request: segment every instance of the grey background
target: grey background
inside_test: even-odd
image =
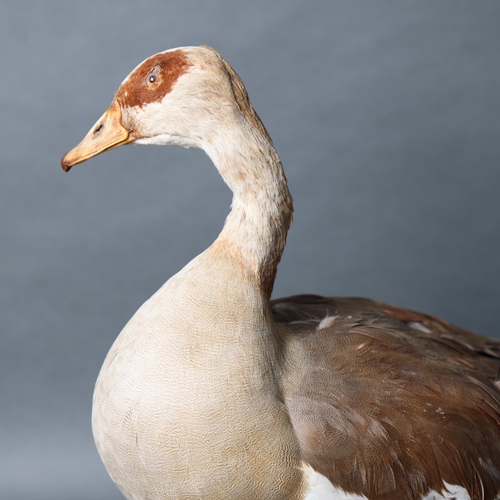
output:
[[[203,152],[170,148],[122,147],[63,174],[59,166],[60,156],[78,142],[107,107],[122,79],[147,56],[174,46],[208,44],[218,49],[240,74],[281,155],[295,200],[296,214],[275,289],[275,296],[304,292],[367,296],[436,314],[463,327],[492,336],[500,336],[497,324],[500,296],[499,219],[500,1],[427,0],[411,1],[258,0],[91,1],[80,2],[58,1],[1,2],[0,20],[1,287],[0,382],[0,497],[11,499],[121,499],[102,466],[93,445],[90,427],[90,407],[94,380],[110,344],[138,307],[171,275],[211,243],[218,234],[230,205],[230,194]]]

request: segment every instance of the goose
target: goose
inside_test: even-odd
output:
[[[271,301],[273,285],[292,216],[292,201],[279,157],[268,134],[250,102],[244,84],[229,64],[211,47],[181,47],[153,55],[140,64],[123,81],[110,106],[82,141],[60,160],[64,170],[108,150],[129,143],[197,147],[206,152],[233,193],[232,208],[216,241],[163,285],[131,318],[111,347],[96,382],[93,401],[92,424],[96,447],[109,474],[127,500],[257,500],[368,500],[496,499],[500,491],[500,342],[462,330],[439,318],[368,299],[300,295]]]

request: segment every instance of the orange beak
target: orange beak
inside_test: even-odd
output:
[[[127,143],[133,142],[136,138],[127,130],[123,126],[121,122],[121,111],[119,106],[114,100],[108,109],[97,122],[81,142],[74,148],[63,156],[61,160],[61,166],[65,172],[69,171],[72,166],[85,161],[103,152]]]

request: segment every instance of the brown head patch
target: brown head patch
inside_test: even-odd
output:
[[[122,107],[132,107],[137,106],[142,107],[147,104],[154,102],[160,102],[166,94],[171,91],[175,83],[181,75],[185,73],[192,64],[188,60],[187,55],[181,50],[178,50],[169,52],[157,54],[149,58],[136,68],[128,78],[121,86],[116,95],[116,99]]]

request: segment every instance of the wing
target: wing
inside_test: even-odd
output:
[[[457,328],[440,319],[371,300],[355,298],[329,298],[306,295],[275,300],[271,302],[275,320],[284,337],[285,353],[284,391],[286,403],[301,446],[303,459],[343,490],[377,500],[424,498],[431,491],[446,492],[446,484],[465,487],[471,499],[494,499],[500,490],[500,393],[497,376],[500,365],[500,343]]]

